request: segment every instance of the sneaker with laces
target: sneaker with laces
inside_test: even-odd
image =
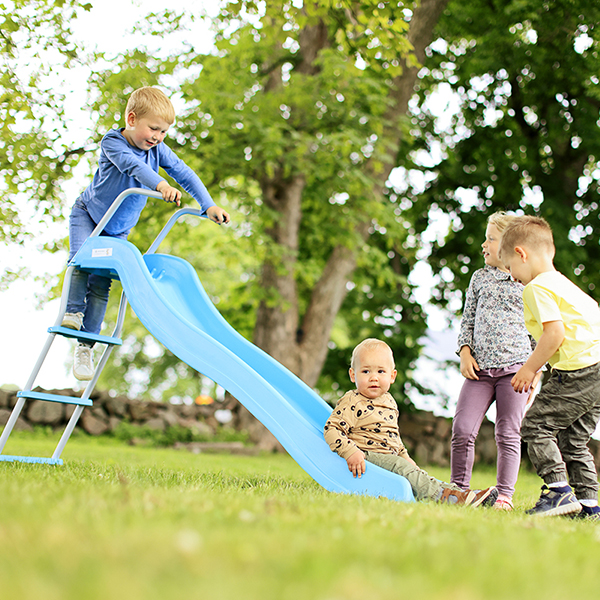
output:
[[[483,490],[472,490],[468,489],[463,491],[459,491],[451,488],[443,488],[439,502],[444,503],[458,505],[465,505],[474,507],[481,506],[493,506],[498,496],[498,489],[493,486]]]
[[[64,327],[76,330],[81,330],[83,323],[84,314],[80,312],[75,313],[65,313],[62,321],[61,326]]]
[[[75,378],[81,381],[87,381],[91,380],[94,374],[93,357],[93,351],[92,347],[82,344],[77,344],[75,349],[73,371]]]
[[[569,486],[553,489],[543,484],[541,495],[539,499],[534,507],[526,511],[526,514],[537,516],[546,516],[569,515],[575,513],[579,513],[582,509],[582,507]]]

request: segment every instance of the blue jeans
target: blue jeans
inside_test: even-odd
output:
[[[83,326],[82,331],[95,334],[100,332],[107,306],[112,279],[77,270],[76,269],[72,276],[66,312],[71,313],[79,312],[84,314]],[[68,261],[72,259],[95,228],[96,224],[90,216],[82,201],[78,199],[75,203],[70,216],[69,229],[70,251]],[[126,239],[129,231],[111,237]],[[103,232],[99,235],[110,235]]]

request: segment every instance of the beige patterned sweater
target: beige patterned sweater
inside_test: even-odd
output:
[[[398,425],[399,412],[395,401],[390,394],[386,393],[374,400],[364,397],[356,389],[346,393],[337,403],[324,428],[324,438],[334,452],[338,453],[342,458],[347,459],[358,449],[365,451],[396,455],[408,457],[408,453],[401,440]]]

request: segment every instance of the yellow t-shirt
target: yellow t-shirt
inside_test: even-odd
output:
[[[565,338],[559,349],[548,361],[553,369],[571,371],[587,367],[600,361],[600,310],[598,303],[562,274],[556,271],[548,271],[540,274],[525,286],[523,293],[525,323],[528,331],[538,341],[543,332],[543,323],[554,321],[562,321],[565,329]]]

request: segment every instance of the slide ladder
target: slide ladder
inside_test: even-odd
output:
[[[93,406],[91,395],[114,347],[123,344],[120,338],[127,306],[126,294],[122,294],[115,328],[111,336],[92,334],[61,326],[66,309],[70,288],[72,275],[76,268],[72,263],[67,268],[64,280],[59,311],[54,325],[48,328],[48,337],[27,381],[23,390],[17,393],[17,401],[0,436],[0,461],[57,464],[64,464],[60,457],[85,407]],[[34,384],[57,336],[75,339],[79,341],[105,345],[105,348],[97,364],[92,378],[87,384],[81,396],[68,396],[34,391]],[[16,456],[3,454],[4,448],[24,407],[27,400],[33,400],[74,405],[75,408],[51,457]],[[99,236],[114,213],[127,196],[134,194],[141,194],[162,199],[161,193],[139,188],[131,188],[120,194],[106,214],[91,234],[90,238]],[[166,226],[147,252],[154,252],[168,231]],[[118,280],[118,274],[104,270],[100,274]]]

